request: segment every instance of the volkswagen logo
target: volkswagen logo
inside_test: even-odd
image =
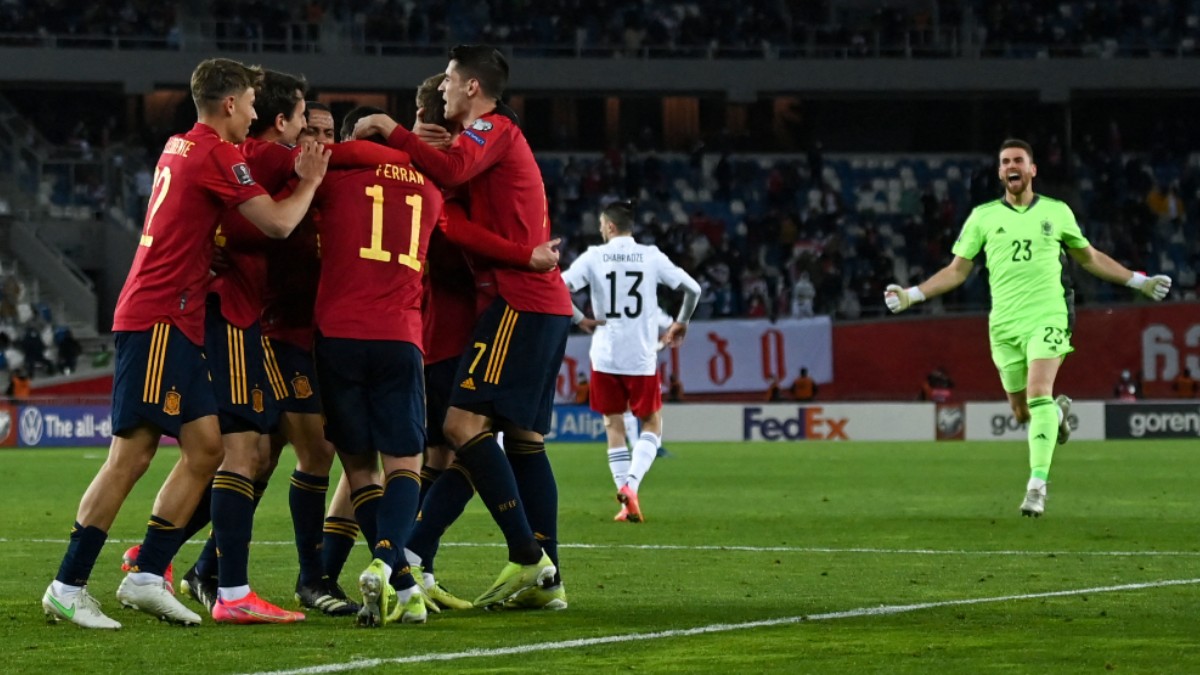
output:
[[[39,444],[42,438],[44,428],[43,417],[39,409],[33,406],[27,406],[21,412],[19,424],[19,432],[23,444],[27,446],[35,446]]]

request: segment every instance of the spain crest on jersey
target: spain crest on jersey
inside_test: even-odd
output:
[[[307,377],[299,374],[297,377],[293,378],[291,382],[297,399],[305,399],[310,397],[314,394],[310,383]]]
[[[163,409],[166,414],[176,416],[181,414],[181,394],[173,390],[166,393]]]
[[[1048,237],[1053,235],[1053,227],[1052,223],[1048,220],[1043,220],[1041,223],[1041,230],[1043,235]]]
[[[252,390],[252,408],[255,412],[260,413],[264,412],[265,408],[264,403],[264,393],[262,389],[255,388],[257,389]]]

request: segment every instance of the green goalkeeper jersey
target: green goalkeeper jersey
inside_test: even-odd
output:
[[[1012,206],[1002,199],[980,205],[969,216],[952,250],[955,255],[973,260],[982,249],[985,253],[992,299],[989,326],[993,340],[1028,338],[1029,332],[1043,326],[1067,328],[1068,313],[1062,281],[1062,247],[1085,248],[1090,244],[1082,233],[1070,208],[1062,202],[1036,194],[1030,205],[1022,209]]]

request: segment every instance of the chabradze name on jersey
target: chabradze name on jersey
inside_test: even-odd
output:
[[[604,263],[640,263],[644,262],[643,257],[643,253],[618,253],[612,254],[608,253],[604,253],[602,259]]]

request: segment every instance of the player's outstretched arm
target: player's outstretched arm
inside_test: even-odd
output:
[[[278,202],[266,195],[260,195],[240,204],[237,208],[240,213],[269,237],[279,239],[286,238],[303,218],[309,209],[316,190],[325,176],[330,154],[328,150],[314,141],[305,141],[295,164],[296,172],[300,179],[292,193]]]
[[[1090,246],[1067,249],[1072,258],[1091,274],[1106,281],[1136,289],[1146,296],[1157,301],[1164,299],[1169,292],[1172,283],[1170,277],[1161,274],[1149,277],[1142,273],[1130,270],[1104,253]]]
[[[950,263],[921,284],[906,289],[896,284],[887,285],[884,296],[885,304],[892,313],[904,312],[912,305],[946,293],[956,288],[965,282],[973,268],[973,261],[956,255]]]

